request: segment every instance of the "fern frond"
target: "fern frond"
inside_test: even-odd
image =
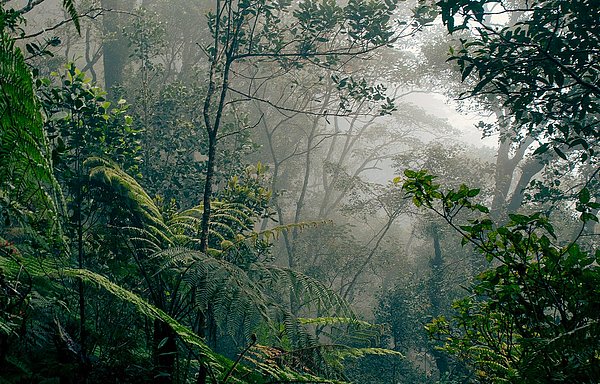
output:
[[[251,349],[249,354],[244,358],[249,362],[255,365],[256,369],[264,375],[272,377],[274,382],[294,382],[344,384],[348,382],[334,379],[326,379],[321,377],[305,369],[299,372],[293,369],[289,366],[281,363],[290,356],[286,356],[287,352],[279,348],[275,348],[262,345],[256,345]]]
[[[243,269],[228,262],[208,256],[201,252],[183,247],[174,247],[162,251],[152,256],[152,258],[162,260],[162,269],[175,268],[181,273],[185,273],[184,279],[190,288],[196,291],[196,305],[200,308],[206,308],[210,305],[220,328],[225,331],[234,334],[242,329],[249,334],[260,321],[269,319],[269,313],[268,309],[270,298],[264,295],[263,290]],[[250,329],[243,328],[251,324]]]
[[[74,25],[75,25],[77,32],[80,33],[80,24],[79,15],[77,12],[75,5],[75,1],[73,0],[63,0],[63,7],[66,11],[72,20]]]
[[[84,162],[84,165],[89,168],[89,175],[91,180],[104,187],[116,194],[121,202],[123,202],[145,227],[150,229],[152,234],[166,241],[170,238],[171,233],[169,228],[164,222],[159,209],[155,203],[137,181],[111,161],[97,157],[91,157]]]
[[[286,286],[291,287],[292,293],[297,298],[299,303],[304,306],[316,309],[320,313],[332,313],[340,317],[348,317],[353,318],[355,316],[348,302],[317,280],[300,272],[271,265],[261,264],[265,273],[269,275],[274,282],[282,283]]]
[[[236,231],[230,226],[224,223],[213,221],[210,224],[211,229],[210,234],[215,237],[219,240],[219,242],[228,238],[234,237],[236,235]]]
[[[11,257],[0,257],[0,269],[10,278],[17,278],[22,275],[26,274],[33,279],[40,278],[44,278],[41,280],[47,280],[46,278],[51,275],[55,274],[65,266],[66,261],[58,258],[48,258],[26,257],[19,255],[15,255]]]
[[[234,237],[242,231],[250,231],[254,225],[254,221],[248,208],[238,203],[231,203],[216,201],[212,203],[210,226],[210,236],[219,238],[219,240],[236,238]],[[172,227],[174,232],[184,232],[191,236],[198,236],[199,230],[201,224],[203,211],[203,206],[200,205],[173,215],[167,224]]]
[[[50,152],[47,138],[43,129],[43,120],[33,86],[33,78],[20,49],[14,46],[14,42],[8,34],[3,31],[0,34],[0,82],[1,86],[0,99],[0,191],[7,191],[10,197],[24,206],[36,206],[39,213],[50,215],[50,221],[57,225],[56,215],[64,209],[64,200],[58,182],[54,176],[50,158]]]
[[[383,348],[359,348],[343,347],[338,349],[338,355],[341,359],[350,358],[361,358],[365,356],[371,355],[380,356],[395,356],[401,358],[406,357],[401,353],[397,351]]]
[[[372,327],[372,324],[355,318],[343,317],[318,317],[314,318],[298,318],[299,323],[305,325],[310,325],[308,324],[317,325],[332,325],[336,324],[355,325],[359,325],[367,327]]]
[[[321,221],[309,221],[275,226],[271,228],[263,230],[259,232],[254,232],[248,235],[249,238],[262,238],[268,241],[274,239],[278,239],[281,234],[285,232],[289,232],[293,230],[297,230],[301,231],[307,228],[318,227],[318,226],[331,223],[331,222],[327,220]]]
[[[498,362],[499,361],[487,360],[479,360],[478,363],[479,364],[483,366],[490,367],[496,374],[498,373],[505,374],[509,371],[509,367],[505,366],[505,365]]]
[[[105,277],[88,270],[80,269],[64,269],[63,275],[80,278],[89,283],[92,283],[114,295],[114,296],[135,306],[140,313],[153,319],[158,319],[169,325],[177,334],[181,339],[187,343],[198,347],[204,357],[214,363],[218,362],[217,354],[210,349],[198,335],[188,328],[181,324],[163,311],[149,303],[136,294],[112,282]]]
[[[0,318],[0,334],[10,335],[11,334],[16,330],[18,326],[19,325],[15,323],[1,317]]]

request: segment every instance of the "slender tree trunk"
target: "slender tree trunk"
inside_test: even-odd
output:
[[[382,229],[375,236],[370,242],[377,238],[376,242],[365,259],[363,261],[360,266],[356,271],[342,296],[346,300],[351,301],[359,278],[362,274],[367,266],[371,261],[379,249],[381,243],[395,220],[399,216],[400,210],[398,209],[390,214],[386,223]]]
[[[220,52],[220,42],[218,33],[215,33],[214,44],[214,52],[211,58],[211,64],[209,72],[209,84],[203,108],[203,119],[209,142],[207,166],[207,172],[204,191],[203,202],[204,205],[201,226],[201,251],[206,253],[208,246],[209,223],[210,217],[210,200],[212,196],[212,188],[216,156],[217,137],[219,130],[229,89],[229,79],[232,65],[234,61],[234,55],[237,49],[237,42],[239,30],[243,22],[243,17],[240,17],[235,26],[229,24],[228,28],[227,39],[223,45],[222,52]],[[217,73],[221,74],[219,87],[220,91],[214,112],[214,117],[211,122],[211,115],[213,104],[213,99],[217,90],[217,86],[215,80]],[[220,0],[216,4],[217,17],[216,15],[217,24],[215,30],[220,30],[219,22],[221,17]],[[232,3],[228,0],[224,9],[229,9],[229,16],[231,16],[231,11]],[[219,65],[223,65],[223,69],[219,69]],[[218,57],[222,54],[222,58]]]
[[[234,61],[234,55],[237,49],[239,31],[243,22],[243,17],[240,17],[235,25],[227,25],[226,41],[222,43],[218,32],[215,32],[213,43],[213,51],[210,64],[207,93],[205,97],[202,114],[204,124],[208,139],[208,155],[203,200],[203,211],[201,223],[200,248],[202,252],[207,253],[209,242],[209,234],[211,207],[215,169],[217,140],[229,87],[229,78],[232,65]],[[203,333],[216,344],[216,326],[213,321],[210,306],[208,306],[199,327],[199,331]],[[231,23],[232,1],[228,0],[223,2],[216,0],[216,11],[214,31],[219,31],[221,27],[220,23],[223,12],[228,12],[228,19]],[[201,361],[197,379],[197,383],[205,383],[208,372],[206,362]],[[216,85],[216,77],[220,73],[220,84]],[[219,90],[218,98],[215,100],[217,90]]]
[[[321,204],[319,217],[326,217],[332,213],[339,205],[348,192],[350,188],[347,187],[339,190],[336,197],[332,198],[338,181],[342,174],[341,169],[351,155],[358,142],[364,135],[368,128],[372,126],[378,116],[373,116],[367,121],[362,123],[362,126],[354,132],[355,127],[361,123],[357,115],[350,122],[350,128],[346,135],[346,139],[344,143],[342,151],[334,166],[334,172],[329,183],[325,188],[325,195]],[[358,176],[360,169],[358,169],[352,176]],[[336,118],[336,132],[338,123]]]
[[[77,253],[77,264],[79,269],[85,269],[84,257],[83,230],[83,219],[82,215],[83,203],[83,194],[82,185],[84,181],[83,176],[82,161],[79,147],[76,151],[76,178],[77,182],[75,199],[76,205],[75,209],[76,219]],[[79,338],[80,345],[79,368],[79,379],[81,383],[86,383],[88,375],[87,336],[86,323],[86,312],[85,308],[86,304],[83,278],[78,280]]]
[[[438,317],[441,313],[443,285],[443,276],[442,272],[443,266],[443,257],[440,242],[440,236],[438,228],[434,225],[432,228],[432,232],[434,251],[434,256],[431,262],[431,275],[429,287],[429,297],[431,305],[431,314]],[[446,354],[436,349],[435,346],[430,347],[430,351],[434,358],[440,376],[447,372],[449,368],[448,358]]]
[[[209,132],[209,141],[207,165],[203,199],[203,212],[201,226],[201,251],[206,253],[208,248],[211,207],[212,187],[214,176],[216,153],[216,133]]]
[[[175,334],[171,327],[167,324],[160,320],[156,319],[153,326],[153,349],[154,371],[154,384],[169,384],[174,382],[175,366],[177,356],[177,348]]]
[[[302,211],[304,207],[306,195],[308,190],[308,185],[312,169],[311,166],[312,152],[315,146],[313,144],[316,136],[317,130],[321,120],[321,114],[325,114],[325,110],[329,103],[331,97],[331,93],[327,92],[320,108],[319,115],[313,118],[311,129],[308,135],[307,140],[305,158],[305,167],[300,194],[296,203],[296,209],[293,223],[296,224],[300,222],[302,215]],[[296,267],[295,254],[295,244],[298,237],[298,229],[294,228],[291,233],[290,240],[288,236],[284,236],[286,243],[286,248],[288,255],[288,267],[292,269]]]

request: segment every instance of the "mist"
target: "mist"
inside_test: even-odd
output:
[[[569,8],[555,0],[527,2],[375,1],[156,0],[16,1],[2,1],[2,107],[0,217],[0,373],[7,382],[285,383],[290,382],[364,383],[545,382],[595,382],[598,378],[598,208],[598,34],[589,26],[600,7],[584,1]]]

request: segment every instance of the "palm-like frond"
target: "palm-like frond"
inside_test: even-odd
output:
[[[111,191],[128,210],[131,213],[138,228],[143,228],[157,241],[162,242],[171,243],[172,234],[169,228],[164,222],[161,212],[152,199],[135,179],[122,170],[114,163],[108,160],[96,157],[91,157],[84,162],[84,165],[89,168],[90,179],[97,184]]]
[[[83,163],[88,167],[91,180],[98,185],[110,190],[115,196],[131,213],[138,232],[146,232],[146,241],[152,241],[157,248],[184,244],[193,248],[198,241],[201,219],[204,206],[200,205],[175,214],[166,221],[154,201],[137,181],[111,161],[96,157],[91,157]],[[254,223],[251,210],[242,204],[214,201],[212,207],[209,236],[213,253],[219,254],[224,248],[220,246],[224,241],[233,242],[240,240],[239,235],[243,233],[251,233]],[[142,238],[141,233],[137,233],[135,237]]]
[[[199,348],[204,357],[209,358],[213,363],[218,361],[217,356],[204,342],[199,336],[160,309],[154,306],[136,294],[112,282],[103,276],[88,270],[80,269],[65,269],[61,272],[66,276],[77,277],[83,279],[89,283],[93,283],[106,290],[120,299],[128,302],[134,305],[139,312],[153,319],[160,319],[172,328],[182,340]]]
[[[268,298],[264,295],[262,287],[256,282],[242,269],[226,261],[208,256],[202,252],[183,247],[172,247],[155,254],[152,257],[163,261],[163,269],[175,270],[177,274],[182,274],[189,290],[194,292],[195,304],[199,310],[206,310],[209,305],[221,329],[232,334],[237,334],[243,329],[247,330],[246,335],[247,337],[255,326],[261,321],[269,318]]]
[[[31,345],[41,348],[52,338],[45,324],[50,320],[56,305],[61,303],[61,295],[64,291],[64,287],[59,281],[48,277],[57,274],[68,260],[58,257],[51,258],[33,257],[27,254],[23,254],[15,247],[0,246],[0,277],[2,281],[0,295],[2,299],[2,307],[0,311],[0,334],[4,334],[9,337],[17,337],[23,345]],[[25,335],[22,330],[26,322],[28,331]],[[0,244],[6,245],[5,241],[0,237]],[[16,364],[20,362],[18,357],[14,356]]]
[[[261,268],[265,274],[269,275],[269,280],[281,285],[280,287],[290,287],[299,304],[306,307],[315,309],[319,313],[330,313],[340,317],[356,318],[348,303],[333,291],[317,280],[300,272],[289,269],[267,264],[261,264]]]
[[[25,207],[35,206],[40,214],[49,214],[53,216],[63,205],[58,183],[53,174],[48,143],[43,127],[43,120],[34,90],[32,76],[21,51],[14,43],[10,36],[3,31],[0,35],[0,192]],[[58,223],[57,219],[52,221]]]
[[[211,205],[211,215],[209,225],[209,245],[212,254],[219,254],[238,241],[246,239],[252,231],[255,223],[252,210],[242,204],[219,201],[214,201]],[[199,239],[200,227],[202,219],[203,209],[203,205],[199,205],[190,209],[174,214],[167,223],[173,233],[187,236],[187,239],[192,247],[196,249],[195,244],[199,245]]]
[[[301,362],[298,356],[291,354],[283,349],[261,345],[258,345],[251,349],[249,354],[245,357],[247,361],[254,365],[256,370],[262,373],[263,375],[272,377],[274,382],[291,383],[297,382],[316,383],[343,384],[348,384],[348,380],[332,379],[326,379],[315,372]]]
[[[73,0],[63,0],[63,7],[72,20],[74,25],[75,25],[77,32],[80,33],[80,26],[79,15],[77,12],[75,5],[75,1]]]

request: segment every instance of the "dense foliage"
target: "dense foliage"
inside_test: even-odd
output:
[[[522,135],[530,135],[544,142],[536,152],[543,153],[552,146],[558,156],[564,158],[573,148],[585,150],[580,154],[582,161],[594,155],[599,137],[598,120],[599,75],[600,71],[597,58],[600,53],[600,35],[595,26],[600,15],[600,9],[594,1],[566,1],[542,0],[522,3],[518,1],[440,1],[442,18],[451,33],[467,28],[474,28],[478,37],[461,40],[460,48],[452,52],[452,58],[459,66],[464,80],[472,74],[477,77],[477,84],[466,93],[472,95],[487,95],[512,111],[509,119],[525,129]],[[498,18],[509,18],[510,24],[498,27]]]
[[[579,235],[574,241],[561,244],[549,219],[539,212],[530,215],[510,214],[510,221],[504,225],[496,225],[488,218],[471,219],[467,226],[456,223],[456,216],[461,209],[488,214],[490,209],[471,201],[480,191],[462,186],[457,190],[440,191],[440,184],[433,183],[434,177],[424,172],[405,171],[407,178],[403,187],[417,206],[423,205],[435,212],[463,235],[463,243],[471,242],[489,262],[495,262],[496,266],[479,274],[468,290],[469,296],[454,302],[455,313],[451,325],[444,317],[436,318],[428,327],[428,331],[444,341],[444,349],[472,364],[480,382],[495,382],[499,381],[537,383],[569,381],[585,383],[596,382],[600,374],[598,367],[599,336],[598,267],[600,251],[590,252],[578,246]],[[589,201],[589,191],[584,189],[579,197],[578,208],[581,212],[582,228],[589,219],[598,220],[588,211],[600,207],[599,203]]]
[[[234,0],[62,1],[62,7],[49,2],[5,0],[0,7],[0,383],[393,383],[595,383],[600,381],[600,252],[597,243],[600,203],[598,151],[600,6],[591,0],[472,0],[427,2],[304,0],[298,1]],[[412,104],[419,93],[457,97],[463,110],[490,116],[478,124],[485,136],[499,135],[498,148],[474,148],[462,142],[453,123]],[[61,19],[55,22],[46,10],[59,6]]]
[[[271,194],[260,182],[261,166],[231,179],[217,196],[212,191],[217,139],[230,75],[217,61],[222,37],[225,45],[225,67],[253,52],[250,48],[239,54],[240,27],[253,28],[262,16],[266,27],[276,27],[283,6],[273,8],[267,3],[247,4],[226,2],[209,21],[214,28],[215,46],[203,115],[209,141],[203,203],[179,212],[174,201],[149,196],[135,178],[144,178],[143,141],[124,100],[108,101],[105,93],[72,64],[67,64],[65,73],[44,78],[26,64],[22,51],[13,44],[23,16],[39,3],[20,9],[2,9],[2,179],[2,311],[0,333],[2,379],[10,382],[56,380],[63,382],[229,382],[276,380],[329,381],[344,377],[333,361],[349,356],[394,352],[348,345],[321,348],[309,327],[319,323],[319,330],[336,329],[331,341],[371,326],[359,323],[346,301],[321,283],[301,272],[273,265],[271,250],[273,240],[292,227],[281,226],[255,231],[255,224],[271,215],[267,205]],[[366,26],[356,23],[349,26],[353,42],[377,38],[360,32]],[[302,304],[303,310],[324,317],[303,321],[288,300]],[[285,57],[275,48],[255,41],[261,55]],[[223,75],[219,99],[213,103],[214,77]],[[297,16],[305,22],[318,15],[319,9],[308,8]],[[231,31],[220,30],[220,23],[230,24],[234,6],[235,26]],[[213,351],[218,348],[239,357],[234,362]],[[33,42],[26,50],[35,55],[52,53],[36,50]],[[65,2],[65,9],[77,20],[72,2]],[[372,20],[387,24],[385,12]],[[296,57],[312,56],[308,46]],[[243,355],[252,368],[239,365]],[[296,223],[294,231],[313,224]],[[139,60],[149,60],[143,51],[138,51]],[[237,34],[232,43],[228,33]]]

